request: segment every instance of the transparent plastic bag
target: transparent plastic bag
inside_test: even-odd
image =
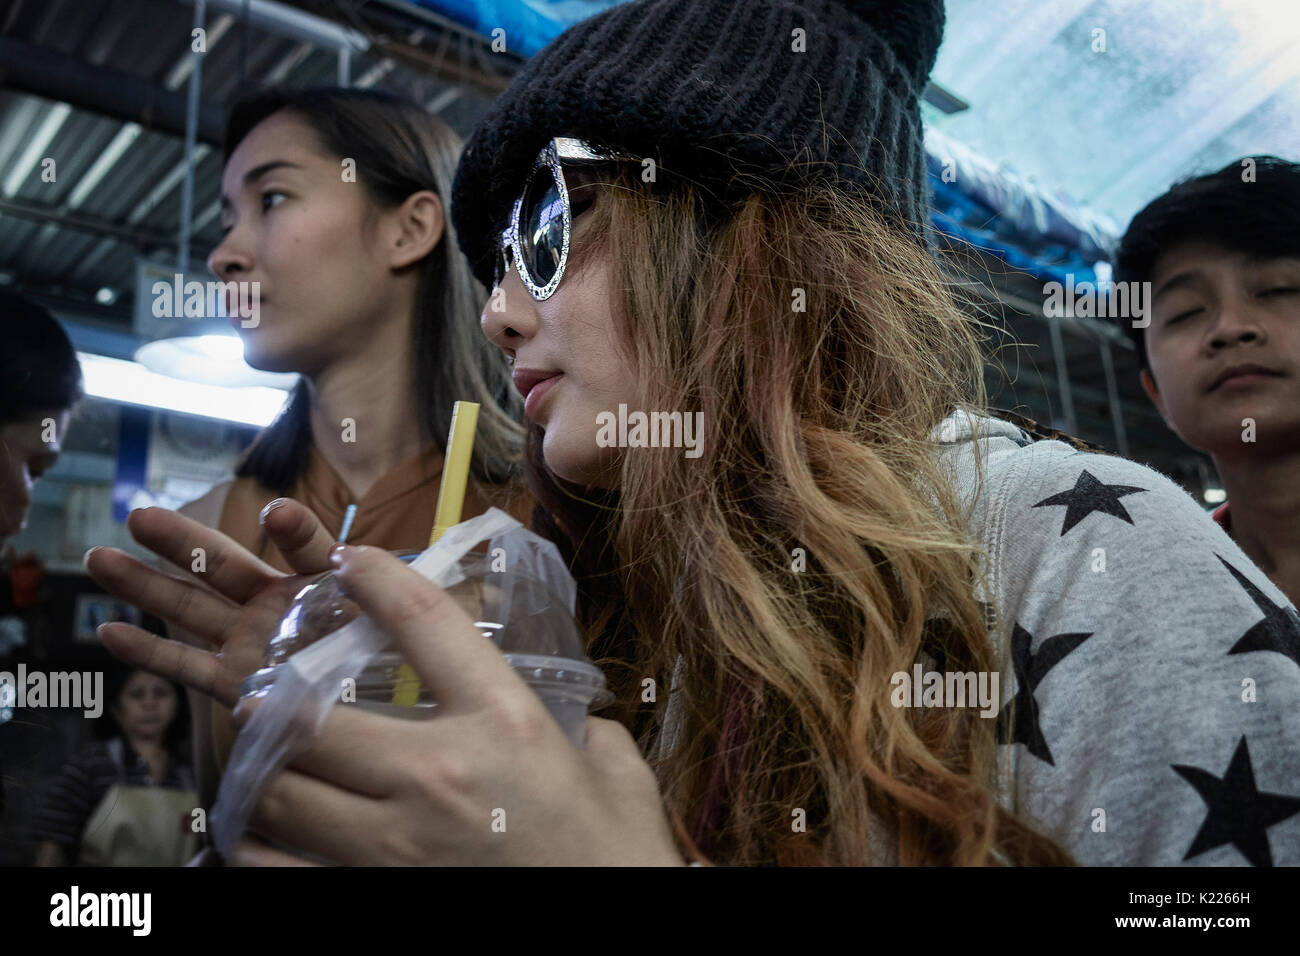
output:
[[[507,661],[539,696],[575,746],[584,746],[586,712],[611,700],[599,670],[586,657],[573,615],[577,588],[554,544],[528,531],[516,520],[496,508],[447,530],[440,540],[412,560],[408,566],[478,611],[475,619],[482,633],[500,647]],[[349,678],[354,686],[368,673],[372,697],[387,695],[395,684],[372,677],[394,673],[400,660],[388,637],[354,606],[348,615],[328,604],[327,614],[311,613],[307,602],[337,601],[342,592],[330,575],[323,575],[301,591],[268,649],[266,666],[244,682],[244,694],[260,698],[258,708],[237,736],[211,817],[214,844],[227,857],[242,834],[267,781],[311,745]],[[369,708],[403,716],[433,716],[437,704],[423,691],[418,707],[368,701]],[[489,540],[488,555],[470,554],[475,544]],[[320,619],[336,615],[342,626],[319,625]],[[313,620],[313,629],[299,627],[303,619]]]

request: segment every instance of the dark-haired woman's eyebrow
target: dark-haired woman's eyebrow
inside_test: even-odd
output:
[[[246,188],[262,177],[274,170],[287,167],[300,170],[304,168],[300,165],[286,160],[272,160],[252,168],[246,172],[243,178],[243,183]]]
[[[245,173],[242,180],[243,188],[247,189],[263,177],[274,171],[284,168],[299,170],[305,169],[302,165],[285,160],[272,160],[252,168]],[[224,213],[233,206],[233,200],[223,192],[220,197],[220,209]]]

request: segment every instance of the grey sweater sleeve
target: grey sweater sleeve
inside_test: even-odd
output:
[[[1099,865],[1300,865],[1300,618],[1285,597],[1184,490],[1157,472],[1125,459],[1083,452],[1058,441],[1019,442],[1004,428],[1003,437],[981,443],[987,458],[984,486],[970,520],[989,555],[988,588],[1006,623],[998,640],[1003,667],[999,754],[1008,804],[1064,845],[1080,863]],[[968,489],[971,468],[960,469]]]

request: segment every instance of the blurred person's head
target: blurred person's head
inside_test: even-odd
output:
[[[446,206],[461,145],[452,129],[414,104],[373,90],[321,88],[265,91],[234,104],[227,124],[221,196],[224,237],[209,259],[209,268],[223,281],[258,283],[259,321],[252,328],[233,318],[249,364],[266,370],[301,373],[309,380],[365,351],[367,345],[386,332],[405,340],[417,387],[414,399],[426,439],[445,444],[455,400],[477,401],[482,406],[474,451],[474,477],[500,481],[514,471],[522,432],[512,418],[519,406],[505,363],[477,330],[482,294],[460,254]],[[261,435],[238,470],[277,490],[287,489],[306,465],[306,381],[302,382],[282,417]]]
[[[48,311],[24,296],[0,289],[0,415],[0,545],[25,527],[33,483],[58,461],[71,408],[82,397],[82,376],[76,354],[64,330]]]
[[[172,749],[182,743],[185,735],[183,696],[172,682],[141,669],[116,666],[108,672],[105,691],[107,701],[97,736],[106,737],[121,735],[132,741],[162,744]]]
[[[1137,213],[1121,242],[1115,269],[1118,282],[1151,282],[1150,324],[1144,329],[1123,323],[1138,350],[1143,387],[1170,428],[1192,446],[1217,456],[1300,447],[1300,165],[1267,155],[1236,160],[1217,172],[1181,182]]]

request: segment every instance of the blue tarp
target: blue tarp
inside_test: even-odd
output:
[[[1089,211],[1044,191],[931,128],[926,135],[926,159],[932,193],[932,222],[938,230],[1000,258],[1014,268],[1047,280],[1065,282],[1065,273],[1072,273],[1077,281],[1096,281],[1094,266],[1100,261],[1108,261],[1116,239],[1112,225]]]
[[[934,192],[933,222],[940,231],[994,254],[1012,266],[1043,278],[1062,281],[1066,272],[1074,273],[1077,281],[1092,274],[1095,262],[1108,259],[1115,240],[1113,225],[1067,199],[1049,193],[931,128],[926,135],[927,164]],[[445,16],[491,39],[494,30],[503,29],[506,49],[527,57],[534,54],[571,25],[627,0],[407,0]]]
[[[1056,280],[1058,271],[1090,273],[1094,263],[1109,259],[1116,240],[1114,224],[1064,197],[1049,194],[1034,183],[1025,180],[1012,169],[995,164],[968,147],[931,127],[926,134],[926,158],[934,199],[936,226],[951,234],[994,252],[1016,267]]]
[[[506,49],[529,58],[571,25],[626,0],[408,0],[416,5],[430,9],[472,29],[483,36],[491,38],[495,29],[504,30]]]

